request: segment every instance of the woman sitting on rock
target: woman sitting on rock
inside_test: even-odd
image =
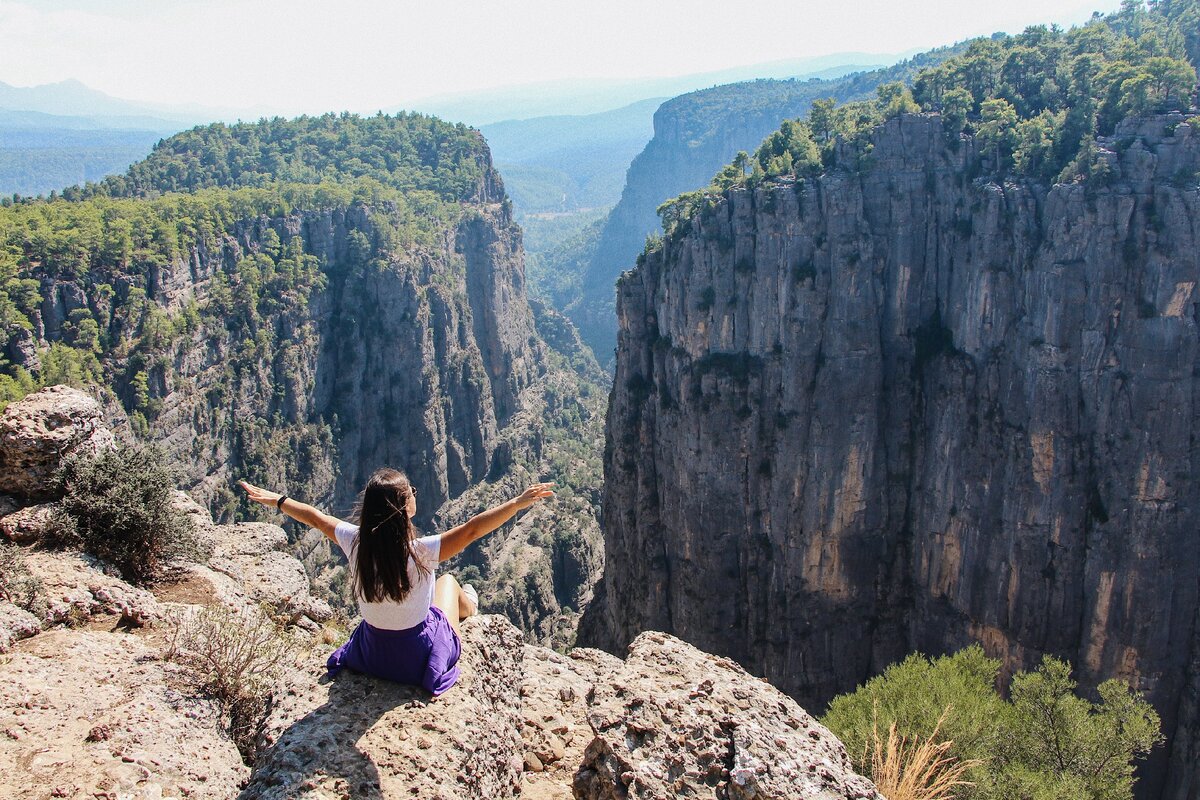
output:
[[[412,519],[416,512],[416,494],[406,475],[386,467],[373,473],[360,497],[355,516],[358,524],[349,523],[283,495],[240,482],[251,500],[275,508],[301,524],[321,531],[341,548],[349,562],[350,578],[363,620],[345,643],[329,657],[327,664],[331,676],[344,667],[402,683],[420,686],[436,696],[448,690],[460,676],[457,664],[460,653],[459,620],[477,613],[478,598],[472,586],[461,587],[451,574],[434,580],[435,565],[460,553],[466,546],[498,528],[520,511],[553,494],[550,483],[534,484],[518,497],[483,512],[443,534],[417,538]]]

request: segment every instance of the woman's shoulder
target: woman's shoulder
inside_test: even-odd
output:
[[[413,540],[424,556],[430,559],[435,563],[439,560],[441,539],[441,533],[419,537]]]
[[[349,556],[351,548],[359,533],[359,526],[349,522],[343,521],[339,521],[336,525],[334,531],[334,538],[341,549]]]

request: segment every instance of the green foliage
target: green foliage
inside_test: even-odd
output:
[[[25,562],[24,550],[17,545],[0,541],[0,600],[8,601],[39,616],[44,609],[43,587],[41,581],[32,574]]]
[[[158,451],[141,445],[122,445],[93,457],[75,456],[65,459],[56,478],[56,490],[64,495],[54,521],[60,538],[116,565],[127,579],[141,584],[155,579],[166,561],[183,556],[204,558],[189,518],[173,505],[175,477]]]
[[[894,82],[880,85],[877,90],[877,101],[880,111],[886,120],[907,113],[919,113],[921,109],[914,99],[911,91],[902,82]]]
[[[1189,109],[1197,80],[1198,57],[1196,23],[1200,15],[1198,0],[1178,0],[1145,6],[1140,2],[1126,2],[1116,14],[1095,17],[1087,24],[1064,32],[1056,26],[1033,26],[1018,35],[973,40],[965,52],[920,73],[913,82],[913,98],[925,110],[942,112],[950,134],[957,134],[969,123],[986,139],[985,144],[997,158],[995,168],[1000,174],[1013,167],[1018,174],[1048,181],[1062,173],[1071,178],[1087,178],[1089,171],[1078,168],[1063,172],[1100,135],[1109,135],[1120,121],[1129,116]]]
[[[474,199],[490,165],[482,137],[472,129],[419,114],[377,115],[369,118],[345,113],[291,119],[276,118],[232,125],[218,123],[182,132],[159,143],[149,157],[131,167],[125,175],[111,177],[85,188],[84,195],[143,196],[216,187],[266,187],[279,183],[348,183],[364,178],[403,192],[430,191],[443,200],[456,201]]]
[[[1046,656],[1037,671],[1015,675],[1011,689],[1012,723],[1005,729],[999,752],[1003,762],[1021,765],[1016,782],[1003,773],[997,782],[999,790],[1012,798],[1017,784],[1031,774],[1044,775],[1042,786],[1057,788],[1057,796],[1105,799],[1130,798],[1134,768],[1131,759],[1147,754],[1161,739],[1159,718],[1152,708],[1124,683],[1108,679],[1098,687],[1100,702],[1094,704],[1076,696],[1069,664]]]
[[[1133,761],[1147,754],[1160,739],[1158,717],[1148,703],[1119,681],[1107,681],[1098,688],[1100,701],[1095,704],[1077,696],[1067,663],[1049,657],[1033,672],[1019,673],[1013,678],[1010,702],[1001,698],[995,688],[1000,662],[987,658],[977,644],[955,654],[931,660],[914,654],[853,692],[834,698],[822,722],[842,739],[858,768],[870,771],[869,746],[873,730],[886,730],[895,722],[898,734],[913,740],[933,736],[942,712],[949,709],[938,735],[940,741],[953,743],[949,753],[962,760],[979,759],[967,777],[976,785],[961,796],[981,800],[1028,798],[1032,800],[1127,800],[1132,797]]]
[[[821,152],[814,134],[814,123],[786,120],[781,125],[780,130],[772,134],[764,141],[755,154],[755,159],[764,171],[767,177],[774,177],[793,174],[802,175],[819,169],[821,165]],[[830,133],[826,130],[824,140],[828,142]],[[832,125],[832,119],[821,123]]]
[[[599,211],[587,212],[545,218],[525,217],[521,223],[525,238],[528,283],[531,293],[546,299],[554,308],[563,309],[573,306],[581,298],[583,277],[595,254],[607,215],[608,208]]]

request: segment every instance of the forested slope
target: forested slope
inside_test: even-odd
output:
[[[359,117],[329,116],[202,127],[169,138],[124,175],[64,191],[58,199],[20,201],[0,209],[0,325],[3,329],[3,393],[13,399],[39,385],[65,382],[99,391],[117,416],[128,416],[132,434],[160,443],[185,473],[184,483],[223,520],[254,513],[235,492],[235,477],[281,488],[345,514],[366,475],[382,463],[408,469],[421,497],[420,524],[429,525],[448,500],[484,484],[497,494],[593,451],[602,399],[566,361],[574,355],[549,312],[538,315],[569,353],[557,355],[545,342],[526,298],[521,236],[479,133],[418,115]],[[529,545],[505,540],[506,581],[521,584],[519,622],[538,636],[549,636],[564,603],[577,609],[585,600],[600,556],[591,543],[595,528],[592,483],[556,536],[538,527],[522,531]],[[299,544],[335,595],[343,588],[322,541]],[[500,564],[478,556],[485,583],[500,574]],[[541,575],[526,592],[526,577]]]

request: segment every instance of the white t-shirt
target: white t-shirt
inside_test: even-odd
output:
[[[440,551],[440,534],[415,539],[412,543],[412,550],[428,568],[428,574],[421,575],[411,557],[408,566],[411,589],[403,601],[366,602],[359,597],[358,604],[363,619],[374,627],[389,630],[400,630],[414,627],[424,621],[432,603],[436,577],[435,571]],[[359,526],[340,521],[334,532],[337,543],[348,559],[350,586],[356,586],[355,563],[353,550],[359,534]]]

